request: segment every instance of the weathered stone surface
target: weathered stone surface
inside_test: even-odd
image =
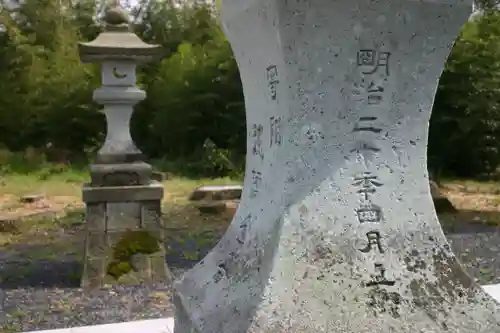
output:
[[[211,186],[203,186],[198,188],[193,191],[189,197],[189,200],[194,201],[199,201],[204,200],[208,201],[231,200],[240,199],[243,190],[243,186],[239,185],[213,185]]]
[[[336,333],[500,333],[500,312],[497,304],[465,274],[450,249],[439,225],[430,194],[426,162],[428,123],[439,77],[454,40],[472,10],[468,1],[426,0],[361,0],[343,1],[321,0],[223,0],[222,23],[238,61],[246,98],[248,138],[247,171],[240,208],[225,236],[201,262],[174,284],[176,311],[175,333],[244,333],[323,332]]]
[[[102,164],[94,164],[90,166],[91,172],[91,186],[119,186],[142,185],[146,185],[150,182],[152,171],[152,166],[144,162],[137,162],[133,163]]]
[[[161,206],[162,192],[152,191],[158,195],[152,198],[151,193],[122,196],[122,202],[113,200],[119,187],[111,188],[99,187],[90,189],[99,191],[102,202],[87,202],[84,270],[81,283],[84,288],[98,288],[108,284],[117,283],[121,284],[152,283],[166,283],[170,279],[165,260],[165,251],[163,243],[163,229],[161,215]],[[136,191],[140,193],[144,191],[144,187],[137,186]],[[110,200],[105,198],[106,193],[112,194]],[[136,200],[125,201],[124,200],[131,197]],[[129,187],[127,191],[132,191],[134,187]]]
[[[106,230],[121,230],[125,229],[132,230],[137,229],[141,227],[141,212],[142,208],[140,202],[136,201],[136,202],[107,202],[106,219]]]
[[[138,201],[159,200],[163,199],[164,189],[163,185],[156,182],[152,182],[148,185],[130,186],[117,186],[95,187],[84,185],[83,190],[83,201],[87,203],[116,202]]]
[[[165,172],[153,171],[151,175],[151,179],[156,181],[161,182],[171,179],[172,175],[167,172]]]

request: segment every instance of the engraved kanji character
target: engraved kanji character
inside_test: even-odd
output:
[[[360,66],[375,66],[377,53],[375,50],[365,50],[367,49],[358,51],[357,56],[357,65]]]
[[[374,121],[378,119],[377,117],[360,117],[353,130],[353,132],[366,132],[379,133],[383,130],[381,128],[377,128],[373,126],[367,125],[362,124],[366,122]]]
[[[382,221],[382,211],[380,207],[371,203],[367,203],[362,205],[361,206],[357,211],[356,211],[358,219],[360,223],[377,223]]]
[[[239,227],[240,227],[239,235],[237,235],[236,240],[240,245],[244,244],[248,237],[250,225],[252,217],[252,214],[249,213],[244,219],[241,223]]]
[[[251,133],[251,137],[254,138],[254,139],[252,147],[252,154],[256,156],[260,156],[262,160],[263,158],[263,150],[262,143],[263,125],[261,124],[253,124],[252,127]]]
[[[381,236],[379,231],[371,231],[367,233],[366,234],[366,235],[368,242],[367,246],[358,250],[364,253],[366,253],[370,252],[373,248],[373,245],[377,247],[380,253],[384,253],[385,252],[382,246],[381,241]]]
[[[381,150],[380,148],[369,142],[362,141],[359,141],[355,142],[354,147],[350,151],[350,153],[355,153],[357,156],[365,166],[368,169],[369,165],[378,154]]]
[[[372,275],[373,280],[369,281],[371,282],[366,283],[366,286],[371,287],[369,286],[383,285],[390,286],[394,286],[395,282],[395,281],[388,280],[385,276],[386,268],[380,263],[375,263],[374,266],[375,266],[375,270],[377,273],[377,275]]]
[[[252,185],[250,193],[250,197],[256,197],[259,191],[260,191],[260,187],[262,182],[262,173],[254,169],[251,171],[252,179]]]
[[[272,100],[276,100],[277,98],[277,84],[279,83],[277,66],[273,65],[270,66],[266,68],[266,73],[270,95]]]
[[[379,105],[382,101],[383,99],[381,95],[369,95],[368,98],[368,105]]]
[[[277,117],[273,116],[271,117],[270,118],[270,147],[275,146],[273,145],[278,145],[278,146],[282,144],[282,138],[281,129],[282,123],[281,125],[282,117]]]
[[[377,188],[383,185],[382,183],[377,180],[378,178],[379,177],[375,176],[368,172],[364,172],[362,176],[354,178],[354,182],[353,185],[356,186],[360,186],[361,184],[361,189],[357,192],[364,195],[364,199],[367,200],[369,195],[375,193]]]
[[[383,86],[376,84],[372,81],[371,81],[367,88],[367,92],[372,93],[380,92],[384,92],[384,90]]]
[[[370,70],[361,72],[364,74],[368,74],[370,75],[375,73],[381,67],[384,67],[386,76],[389,76],[389,61],[391,53],[389,52],[379,52],[375,50],[365,50],[367,49],[358,51],[357,56],[357,65],[360,67],[372,67]]]

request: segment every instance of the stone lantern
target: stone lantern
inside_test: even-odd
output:
[[[86,204],[86,231],[84,269],[82,280],[82,287],[100,287],[113,283],[125,283],[164,282],[167,275],[161,223],[161,201],[163,197],[163,185],[151,180],[152,167],[143,161],[142,153],[135,145],[130,134],[130,121],[134,105],[146,98],[145,92],[136,86],[136,63],[160,58],[163,52],[161,46],[145,44],[136,34],[130,32],[128,17],[117,1],[112,1],[108,7],[104,17],[106,28],[94,41],[79,44],[79,51],[82,62],[86,63],[101,62],[102,87],[95,90],[93,97],[95,101],[104,106],[103,111],[107,121],[107,133],[104,145],[98,152],[95,164],[91,165],[91,182],[83,187],[83,199]]]

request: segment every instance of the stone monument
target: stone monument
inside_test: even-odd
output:
[[[153,59],[161,56],[162,50],[160,46],[146,44],[129,30],[128,16],[115,0],[107,8],[105,15],[106,31],[100,34],[94,41],[78,44],[82,62],[101,62],[102,86],[94,92],[94,100],[104,106],[103,110],[107,121],[107,134],[105,142],[98,154],[95,164],[91,165],[91,183],[83,187],[83,199],[86,204],[86,231],[84,269],[82,280],[82,287],[98,287],[117,282],[122,283],[165,282],[167,277],[161,222],[161,201],[163,197],[163,185],[151,180],[152,167],[143,161],[143,156],[132,140],[129,125],[134,105],[145,98],[145,92],[136,87],[136,63]]]
[[[439,77],[454,41],[472,11],[468,0],[223,0],[221,14],[223,27],[231,43],[240,69],[246,100],[248,140],[245,184],[240,207],[225,236],[205,258],[174,284],[176,312],[175,333],[300,333],[500,333],[500,311],[497,303],[483,292],[463,270],[452,253],[438,222],[430,194],[426,162],[428,124]]]

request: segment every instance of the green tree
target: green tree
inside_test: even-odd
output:
[[[23,149],[28,146],[41,147],[51,146],[52,148],[78,152],[83,150],[96,137],[100,127],[97,124],[100,116],[92,105],[91,96],[95,74],[94,69],[81,65],[77,51],[77,42],[80,38],[77,25],[72,20],[72,10],[68,1],[28,0],[17,8],[2,13],[2,20],[5,24],[7,32],[4,37],[3,61],[5,74],[12,79],[5,83],[2,91],[7,101],[0,109],[0,117],[6,120],[2,141],[12,149]]]
[[[500,114],[500,92],[498,88],[500,84],[500,14],[495,11],[487,11],[483,16],[466,24],[456,42],[447,64],[446,69],[442,76],[436,98],[433,116],[431,122],[429,142],[429,165],[437,173],[446,173],[464,177],[475,176],[483,173],[490,174],[495,171],[500,162],[500,155],[498,147],[500,136],[499,126]]]

